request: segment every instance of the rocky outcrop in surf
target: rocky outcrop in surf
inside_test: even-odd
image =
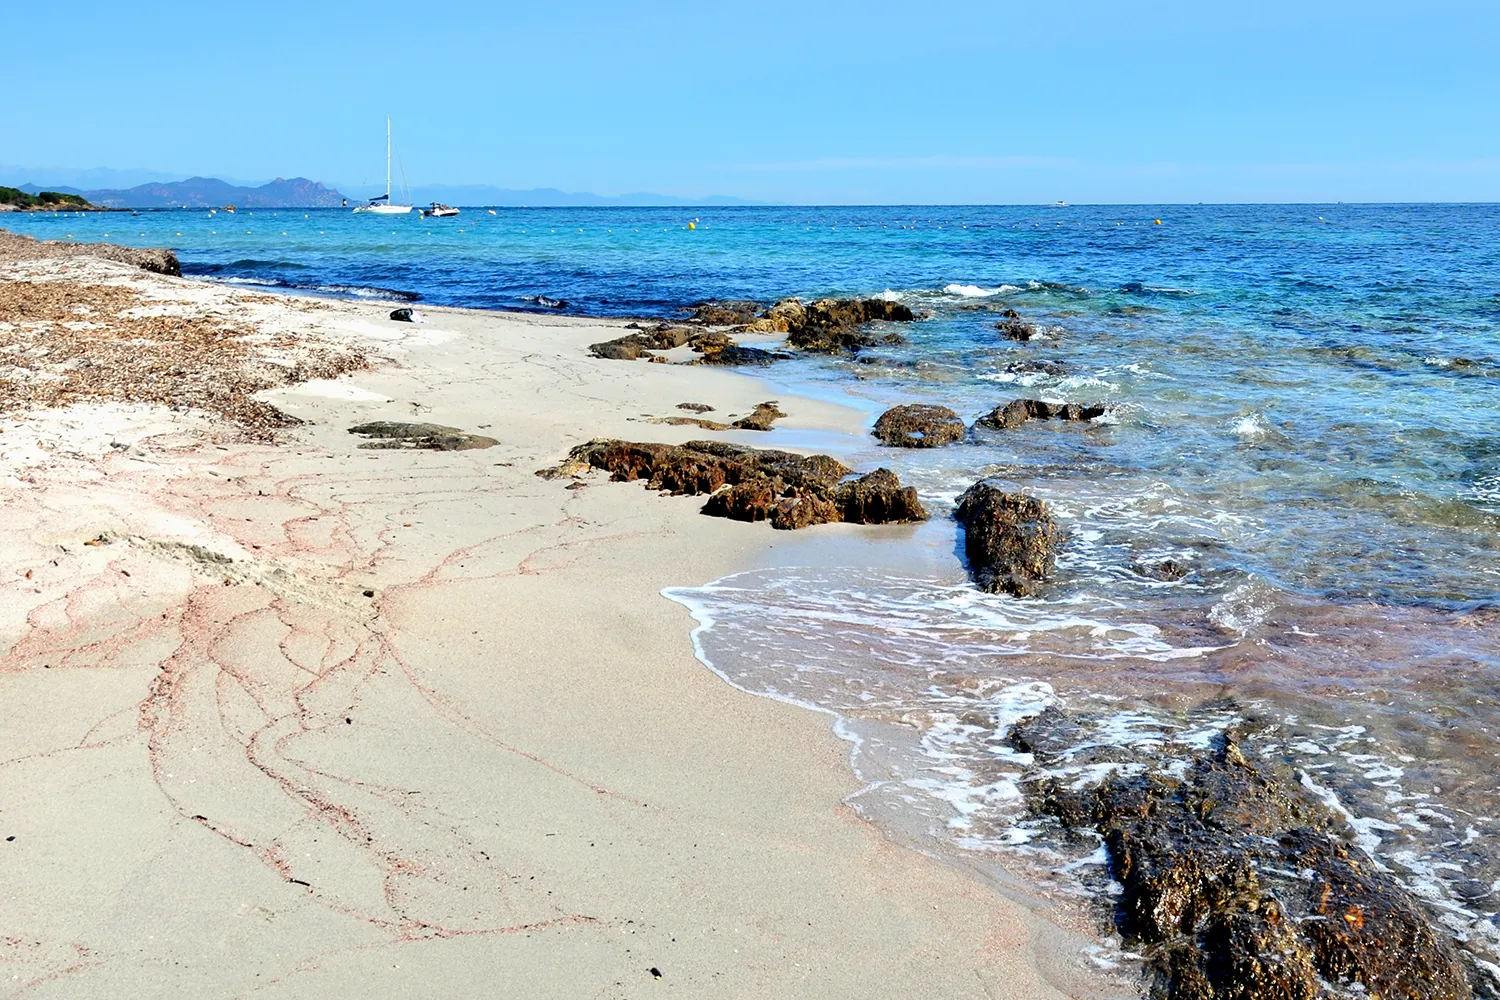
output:
[[[989,481],[981,481],[970,487],[959,499],[955,516],[965,530],[965,550],[971,577],[982,590],[1022,597],[1035,596],[1055,567],[1055,555],[1061,536],[1045,501],[1027,494],[1007,492]]]
[[[1011,308],[1006,308],[1001,314],[1001,318],[996,324],[996,328],[1004,338],[1021,342],[1028,342],[1038,337],[1042,332],[1040,328],[1034,324],[1024,320],[1017,311]]]
[[[616,482],[645,480],[647,487],[676,495],[708,495],[702,514],[746,521],[769,521],[774,529],[795,529],[829,522],[882,523],[925,520],[928,515],[911,487],[902,487],[893,472],[881,469],[846,483],[850,469],[826,455],[803,456],[781,451],[755,449],[721,442],[691,441],[681,446],[600,439],[575,447],[561,465],[537,472],[544,478],[576,476],[592,468],[607,471]]]
[[[761,303],[750,301],[729,300],[705,302],[695,307],[691,319],[701,324],[713,326],[737,326],[753,322],[761,312]]]
[[[1053,403],[1035,399],[1018,399],[994,408],[990,413],[977,420],[975,426],[1003,430],[1013,429],[1031,420],[1056,420],[1080,422],[1093,420],[1109,412],[1108,407],[1102,404]]]
[[[1416,900],[1362,851],[1343,840],[1344,823],[1288,775],[1281,774],[1270,762],[1253,762],[1232,733],[1218,737],[1218,745],[1172,775],[1153,770],[1121,748],[1087,740],[1084,727],[1055,707],[1015,725],[1006,737],[1012,748],[1033,755],[1038,775],[1023,782],[1033,811],[1059,819],[1069,830],[1101,836],[1109,857],[1110,874],[1121,889],[1113,916],[1128,946],[1144,954],[1156,972],[1155,995],[1167,1000],[1305,1000],[1341,995],[1423,1000],[1467,1000],[1472,990],[1449,942],[1436,932]],[[1095,768],[1109,776],[1092,786],[1076,777]],[[1067,777],[1056,777],[1054,767],[1066,764]]]
[[[894,407],[884,412],[877,420],[872,431],[873,435],[884,444],[892,447],[925,448],[937,447],[962,440],[968,430],[957,413],[947,407],[925,404],[908,404]]]
[[[911,309],[903,304],[879,299],[839,299],[825,298],[813,302],[804,307],[796,299],[779,303],[768,312],[768,316],[777,311],[787,322],[787,345],[801,350],[822,353],[854,353],[866,347],[904,344],[904,337],[894,332],[875,332],[867,329],[867,324],[877,321],[894,322],[911,322],[915,317]]]

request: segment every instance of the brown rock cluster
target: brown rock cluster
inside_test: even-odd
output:
[[[896,475],[882,468],[852,481],[845,481],[851,470],[825,455],[803,456],[781,451],[754,449],[721,442],[693,441],[680,446],[601,439],[574,448],[561,466],[538,471],[545,478],[578,474],[590,468],[608,471],[615,482],[645,480],[647,487],[676,495],[708,495],[702,514],[746,521],[768,520],[777,529],[795,529],[826,522],[883,523],[924,520],[928,516],[912,488],[901,486]]]

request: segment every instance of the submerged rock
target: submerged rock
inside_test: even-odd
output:
[[[967,430],[959,415],[947,407],[924,404],[909,404],[890,408],[879,417],[871,433],[884,444],[895,447],[932,448],[962,440]]]
[[[768,401],[757,404],[752,413],[734,421],[729,425],[733,428],[747,430],[770,431],[774,420],[788,416],[778,408],[777,401]]]
[[[755,449],[722,442],[692,441],[680,446],[601,439],[573,448],[564,464],[537,472],[545,478],[576,475],[591,468],[609,471],[614,481],[645,480],[647,487],[678,495],[709,495],[701,513],[747,521],[769,520],[774,528],[793,529],[829,522],[886,523],[926,519],[927,515],[910,486],[903,488],[894,474],[882,469],[850,482],[843,482],[850,470],[827,455],[803,456],[781,451]]]
[[[1198,758],[1177,777],[1152,773],[1118,760],[1103,782],[1088,788],[1074,778],[1046,777],[1026,783],[1034,810],[1059,818],[1068,827],[1101,835],[1108,851],[1111,874],[1122,888],[1114,917],[1128,945],[1144,954],[1158,975],[1154,994],[1168,1000],[1297,1000],[1356,995],[1407,1000],[1466,1000],[1471,991],[1450,944],[1437,934],[1413,897],[1366,855],[1337,838],[1344,824],[1291,778],[1250,760],[1232,736],[1225,736],[1217,749]],[[1055,707],[1011,729],[1011,746],[1034,753],[1039,763],[1056,763],[1079,748],[1081,728]]]
[[[1146,578],[1164,582],[1168,582],[1180,580],[1188,576],[1190,571],[1187,565],[1175,559],[1170,558],[1152,562],[1137,562],[1132,565],[1133,571]]]
[[[1006,365],[1004,372],[1012,374],[1042,374],[1055,377],[1060,377],[1068,375],[1070,370],[1066,364],[1045,359],[1036,359],[1013,362]]]
[[[1055,552],[1060,539],[1060,533],[1045,502],[1026,494],[1007,492],[990,482],[982,481],[972,485],[960,498],[954,516],[965,529],[965,550],[971,576],[983,591],[1033,597],[1055,566]]]
[[[1018,399],[997,407],[975,422],[977,426],[995,429],[1013,429],[1030,420],[1043,420],[1054,419],[1079,422],[1093,420],[1109,412],[1108,407],[1103,404],[1052,403],[1035,399]]]
[[[443,451],[482,449],[499,444],[494,438],[467,433],[457,428],[427,423],[414,423],[375,421],[348,428],[350,433],[374,439],[358,445],[363,449],[413,449]]]

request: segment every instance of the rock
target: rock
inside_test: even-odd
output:
[[[751,414],[732,422],[730,426],[737,429],[764,431],[771,431],[773,421],[787,415],[778,408],[776,401],[758,403]]]
[[[1055,567],[1055,551],[1060,539],[1060,534],[1044,501],[1025,494],[1006,492],[989,481],[980,481],[972,486],[960,497],[955,516],[965,529],[965,549],[971,575],[980,589],[993,593],[1008,593],[1015,596],[1034,596]]]
[[[358,446],[363,449],[414,449],[444,451],[467,450],[489,448],[499,443],[494,438],[466,433],[457,428],[427,423],[410,423],[377,421],[350,427],[348,432],[374,439]]]
[[[677,404],[677,408],[697,413],[713,412],[715,408],[707,404],[687,402]]]
[[[717,350],[707,351],[690,363],[700,365],[731,366],[749,365],[754,366],[767,366],[778,360],[788,360],[791,356],[784,353],[755,348],[732,345]]]
[[[729,425],[700,417],[669,416],[652,418],[647,422],[677,426],[696,426],[702,429],[716,431],[729,430]]]
[[[806,319],[806,309],[798,298],[788,298],[779,301],[770,307],[758,318],[744,324],[743,331],[753,333],[786,333],[795,327],[800,327]]]
[[[1070,371],[1067,365],[1059,362],[1043,359],[1015,361],[1006,365],[1004,371],[1013,374],[1043,374],[1056,377],[1066,376]]]
[[[614,360],[634,360],[641,357],[652,358],[654,350],[669,350],[684,345],[701,332],[690,328],[663,324],[649,331],[636,332],[608,341],[591,345],[589,349],[594,356]]]
[[[1013,309],[1007,308],[1001,314],[1002,318],[996,323],[996,328],[1005,338],[1022,342],[1028,342],[1037,337],[1041,332],[1037,326],[1027,322]]]
[[[717,326],[730,326],[746,324],[755,320],[762,307],[757,302],[732,300],[702,303],[695,307],[692,317],[693,321],[706,325]]]
[[[1138,562],[1132,565],[1132,570],[1139,575],[1151,579],[1166,582],[1176,581],[1185,578],[1189,573],[1189,568],[1177,560],[1171,558],[1149,563]]]
[[[1144,953],[1157,971],[1157,994],[1168,1000],[1312,1000],[1336,995],[1439,1000],[1467,1000],[1471,991],[1449,943],[1438,935],[1413,898],[1367,856],[1336,839],[1342,823],[1291,778],[1250,760],[1231,735],[1214,751],[1198,758],[1178,778],[1124,767],[1090,789],[1070,778],[1046,777],[1028,784],[1034,809],[1060,817],[1066,826],[1103,836],[1113,877],[1123,888],[1113,915],[1129,946]],[[1058,710],[1050,709],[1011,731],[1011,745],[1080,746],[1079,733],[1061,731],[1074,723]]]
[[[895,447],[931,448],[962,440],[966,432],[965,424],[954,411],[945,407],[925,404],[909,404],[890,408],[879,417],[872,432],[883,444]]]
[[[920,502],[914,487],[901,487],[898,476],[889,469],[880,468],[853,481],[841,484],[833,495],[841,520],[849,523],[874,524],[919,521],[926,520],[929,515]]]
[[[866,324],[873,321],[909,322],[915,318],[910,308],[900,303],[877,299],[841,299],[824,298],[805,306],[799,320],[793,321],[794,312],[789,305],[784,313],[787,318],[787,344],[798,349],[826,353],[841,353],[856,352],[864,347],[903,344],[904,338],[895,333],[873,334],[861,329]]]
[[[392,311],[389,316],[390,320],[400,322],[413,322],[413,312],[411,308],[407,307],[401,307]]]
[[[1102,404],[1052,403],[1034,399],[1018,399],[1002,406],[998,406],[988,414],[976,421],[976,425],[995,429],[1013,429],[1030,420],[1057,419],[1067,421],[1089,421],[1105,415],[1109,408]]]
[[[723,331],[712,331],[695,334],[689,341],[690,346],[693,351],[699,353],[708,353],[731,346],[736,346],[736,341]]]
[[[607,470],[615,481],[645,480],[647,487],[675,494],[709,495],[701,513],[747,521],[770,520],[772,527],[784,530],[843,520],[859,523],[883,523],[924,519],[927,515],[911,488],[902,488],[896,476],[884,469],[845,484],[849,469],[827,455],[802,456],[780,451],[749,448],[723,442],[691,441],[683,445],[647,444],[601,439],[574,448],[558,467],[537,471],[544,478],[574,476],[590,468]]]

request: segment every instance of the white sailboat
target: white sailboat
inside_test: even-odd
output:
[[[371,198],[367,205],[356,207],[353,211],[357,213],[400,214],[409,214],[413,209],[408,195],[407,204],[392,204],[391,199],[391,122],[389,114],[387,120],[387,155],[386,190],[384,195]]]

